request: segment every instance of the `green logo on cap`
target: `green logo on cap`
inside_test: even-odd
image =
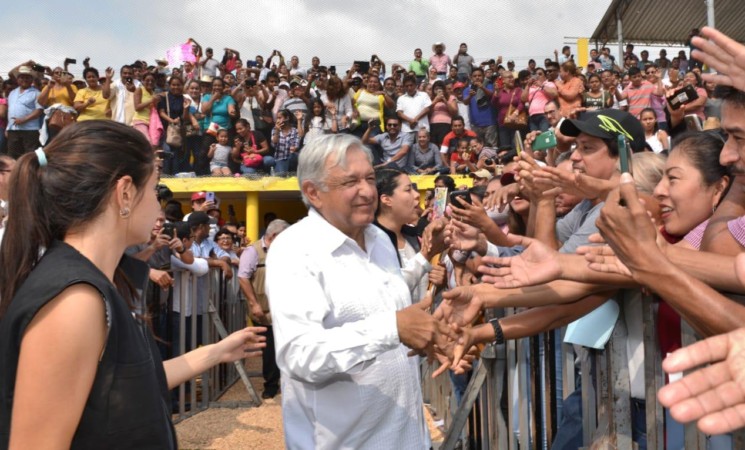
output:
[[[633,136],[615,119],[611,117],[603,115],[597,115],[597,116],[601,123],[600,122],[599,128],[609,133],[618,134],[622,134],[631,141],[635,141],[634,140]]]

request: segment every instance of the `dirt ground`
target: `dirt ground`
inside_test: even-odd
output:
[[[177,424],[176,429],[180,449],[201,450],[284,449],[284,444],[281,409],[281,393],[272,399],[266,400],[258,407],[234,408],[210,408]],[[239,379],[217,402],[250,401],[250,397],[243,383]],[[246,367],[250,376],[261,372],[261,363],[254,360],[248,362]],[[250,378],[255,390],[260,396],[263,390],[263,379],[259,376]]]
[[[272,399],[266,400],[258,407],[236,408],[211,408],[176,424],[179,446],[182,450],[218,450],[284,449],[284,443],[280,393]],[[238,380],[218,402],[250,401],[250,397],[243,383]],[[435,425],[426,407],[425,412],[435,448],[443,439],[442,433]],[[249,361],[246,367],[250,375],[260,374],[260,361]],[[259,376],[250,379],[259,396],[263,390],[263,379]]]

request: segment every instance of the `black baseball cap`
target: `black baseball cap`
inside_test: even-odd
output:
[[[581,115],[579,119],[568,119],[563,121],[560,127],[560,131],[564,136],[575,137],[582,133],[602,139],[613,139],[622,134],[628,139],[628,143],[634,152],[639,152],[644,150],[645,142],[645,134],[642,126],[638,119],[627,112],[619,110],[606,109],[601,111],[593,112],[587,112]]]
[[[209,224],[210,219],[208,215],[204,212],[200,211],[193,211],[189,216],[187,222],[190,228],[193,228],[197,226],[205,224]]]

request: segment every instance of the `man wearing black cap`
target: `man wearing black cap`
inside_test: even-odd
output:
[[[577,176],[587,176],[602,180],[616,179],[620,175],[617,169],[617,165],[619,157],[617,139],[620,134],[624,136],[633,152],[638,152],[644,149],[645,141],[643,129],[639,121],[626,112],[614,110],[604,110],[597,113],[586,113],[582,119],[567,119],[562,122],[559,129],[562,135],[575,138],[575,147],[570,157],[573,169]],[[604,193],[598,193],[597,198],[586,198],[564,217],[556,222],[553,202],[539,203],[537,210],[536,238],[565,253],[574,253],[578,246],[587,244],[589,235],[597,232],[595,222],[604,201]]]
[[[575,138],[575,147],[570,156],[573,171],[579,176],[587,176],[602,180],[617,180],[620,175],[617,169],[619,154],[617,140],[619,135],[625,136],[629,147],[635,152],[643,151],[645,143],[645,134],[639,121],[626,112],[615,110],[604,110],[596,113],[587,113],[580,119],[567,119],[561,122],[559,130],[562,135]],[[590,235],[598,233],[596,221],[604,204],[606,192],[600,192],[593,198],[585,198],[563,217],[556,222],[555,198],[542,199],[537,203],[535,237],[562,253],[574,254],[579,246],[588,244]],[[565,399],[562,406],[564,412],[552,448],[557,449],[579,448],[582,443],[582,421],[581,414],[569,414],[565,411],[580,411],[581,395],[576,392]],[[587,327],[586,323],[579,323],[576,327]],[[577,322],[586,320],[580,317]]]

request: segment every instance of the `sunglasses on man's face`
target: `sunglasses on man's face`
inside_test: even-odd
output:
[[[389,127],[397,127],[400,125],[397,123],[387,123],[386,126]]]

